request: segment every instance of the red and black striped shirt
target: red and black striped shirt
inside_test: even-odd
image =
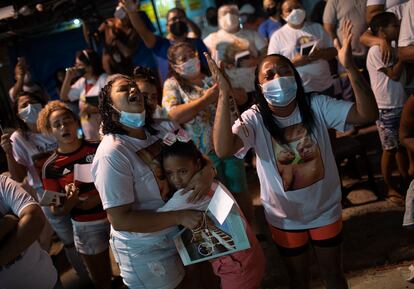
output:
[[[88,164],[92,162],[99,143],[91,143],[83,140],[81,147],[75,151],[67,154],[56,151],[51,155],[45,163],[42,170],[42,180],[44,189],[47,190],[57,192],[65,192],[64,188],[68,184],[74,182],[74,164]],[[99,205],[87,210],[83,210],[76,207],[73,208],[70,213],[72,219],[76,221],[82,222],[98,220],[106,218],[106,213],[103,209],[101,202]],[[82,199],[90,196],[99,195],[94,183],[82,183],[78,181],[75,181],[75,185],[79,188],[79,197]]]

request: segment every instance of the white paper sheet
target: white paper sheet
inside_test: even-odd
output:
[[[67,196],[63,193],[56,192],[45,190],[43,195],[39,203],[42,206],[47,206],[54,205],[59,206],[61,202],[60,203],[60,198]]]
[[[208,207],[208,209],[221,225],[222,225],[232,208],[234,203],[234,200],[222,189],[220,185],[217,187]]]
[[[91,171],[91,164],[87,163],[89,164],[75,164],[74,167],[74,180],[76,180],[85,183],[93,183],[94,181]]]

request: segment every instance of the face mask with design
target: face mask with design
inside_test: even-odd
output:
[[[122,111],[120,111],[113,106],[112,106],[114,110],[116,110],[119,114],[119,122],[124,125],[130,128],[135,129],[143,127],[145,124],[145,116],[146,118],[145,109],[143,112],[139,113],[133,113]]]
[[[284,107],[288,105],[296,98],[297,88],[296,79],[292,76],[285,77],[280,77],[267,82],[261,86],[263,94],[267,102],[273,106],[280,107]]]
[[[239,26],[240,28],[239,16],[231,13],[227,13],[222,17],[220,17],[219,22],[220,28],[221,28],[226,31],[229,32],[235,31]]]
[[[293,9],[290,13],[285,19],[285,20],[287,23],[295,25],[299,25],[303,23],[306,17],[306,11],[303,9]]]
[[[187,34],[188,32],[188,27],[186,23],[182,21],[177,21],[171,24],[169,29],[171,33],[175,36],[179,37]]]
[[[194,57],[179,65],[174,65],[174,69],[177,70],[175,71],[185,78],[190,78],[195,76],[199,74],[200,72],[200,61],[198,57]]]
[[[33,104],[29,104],[23,109],[18,113],[19,118],[27,124],[35,124],[37,120],[39,112],[42,110],[42,107],[40,103],[37,103]]]

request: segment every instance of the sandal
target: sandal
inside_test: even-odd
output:
[[[399,206],[405,206],[405,202],[403,197],[399,194],[397,193],[393,193],[386,196],[386,200],[387,200]]]

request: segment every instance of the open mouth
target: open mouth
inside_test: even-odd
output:
[[[64,139],[65,138],[70,137],[71,134],[68,132],[64,133],[61,135]]]

